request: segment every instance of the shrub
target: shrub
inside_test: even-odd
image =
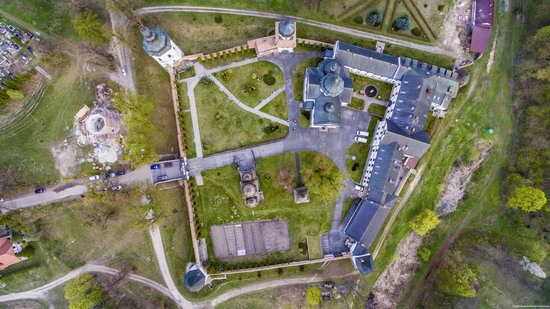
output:
[[[321,296],[319,288],[315,287],[311,287],[307,289],[307,294],[306,292],[307,297],[307,301],[308,305],[314,306],[319,304],[320,302],[320,296]]]
[[[256,91],[256,86],[254,84],[250,83],[246,83],[246,84],[242,86],[241,91],[242,89],[243,94],[248,95],[250,95]]]
[[[436,214],[433,210],[425,210],[416,216],[410,223],[410,225],[414,232],[421,236],[423,236],[436,227],[440,222],[440,221]]]
[[[379,11],[377,10],[372,10],[368,15],[366,19],[366,23],[370,26],[374,27],[378,27],[381,23],[383,19],[383,18]]]
[[[279,129],[279,125],[273,124],[270,125],[263,128],[263,132],[266,134],[270,134],[278,130]]]
[[[6,91],[6,92],[10,99],[17,100],[23,99],[24,98],[24,94],[19,90],[14,90],[10,89]]]
[[[82,14],[76,16],[73,20],[73,24],[80,38],[100,43],[106,43],[107,39],[103,31],[103,21],[99,20],[98,16],[88,9],[85,9]]]
[[[410,21],[408,15],[405,15],[398,18],[393,22],[392,26],[392,30],[395,31],[405,31],[409,29],[410,25]]]
[[[264,75],[263,76],[263,81],[266,85],[271,86],[275,84],[276,80],[272,75],[266,74]]]
[[[228,69],[224,71],[223,71],[221,75],[222,79],[226,80],[226,81],[230,80],[233,76],[233,69]]]
[[[214,83],[208,78],[205,77],[200,80],[201,85],[208,86],[210,86]]]
[[[427,262],[429,259],[431,255],[431,250],[425,247],[421,247],[418,253],[421,258],[424,262]]]
[[[444,4],[439,4],[441,5],[438,5],[437,9],[439,10],[437,11],[441,11],[440,12],[444,10],[445,6]]]
[[[363,17],[358,15],[359,16],[355,16],[353,19],[353,22],[359,24],[363,24],[364,20]]]
[[[257,80],[257,74],[256,73],[252,73],[251,75],[251,79],[253,80]]]
[[[524,186],[516,188],[514,195],[508,199],[508,206],[514,208],[518,208],[526,212],[532,212],[537,211],[543,208],[547,204],[547,199],[544,192],[537,188]]]
[[[223,22],[223,17],[220,15],[215,15],[214,18],[215,23],[219,24]]]
[[[420,28],[416,27],[411,30],[411,32],[412,34],[418,37],[420,37],[424,35],[423,31]]]

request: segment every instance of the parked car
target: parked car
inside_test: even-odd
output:
[[[153,170],[160,169],[160,164],[152,164],[151,166],[150,164],[150,169]]]
[[[367,143],[367,139],[362,137],[356,137],[354,138],[355,142],[362,143]]]
[[[165,164],[164,162],[164,167],[168,168],[173,166],[173,163],[171,162],[166,162]]]
[[[36,194],[44,193],[45,192],[45,188],[37,188],[35,191]]]
[[[106,173],[105,176],[107,178],[112,178],[116,176],[117,175],[113,172],[108,172],[110,173]]]
[[[364,191],[364,187],[359,185],[355,185],[355,189],[360,192],[363,192]]]
[[[90,176],[89,179],[91,181],[96,181],[100,179],[100,176],[98,175],[92,175],[94,176]]]
[[[168,176],[166,175],[162,175],[157,177],[157,181],[164,181],[168,179]]]
[[[123,188],[122,187],[121,185],[116,185],[118,186],[113,186],[111,189],[114,191],[119,191]]]
[[[119,176],[125,175],[126,174],[126,170],[118,170],[117,172],[116,170],[116,175]]]
[[[126,72],[125,68],[122,68],[121,71],[122,75],[125,76],[126,76],[127,73]]]
[[[368,137],[369,133],[365,131],[358,130],[356,133],[358,136],[364,137]]]

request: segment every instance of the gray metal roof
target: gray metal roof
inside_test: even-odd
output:
[[[326,75],[321,79],[321,90],[326,96],[335,97],[339,95],[343,92],[344,88],[344,80],[338,75],[334,73],[330,73]]]
[[[338,98],[334,97],[329,97],[322,95],[317,97],[314,104],[312,117],[313,125],[318,126],[325,126],[338,125],[341,120],[341,102]]]
[[[381,145],[378,151],[378,153],[371,172],[371,176],[369,180],[367,199],[368,199],[383,205],[395,198],[394,194],[397,187],[400,182],[399,176],[401,171],[402,162],[404,154],[398,143],[395,142],[390,144]]]
[[[140,31],[142,36],[142,46],[145,51],[151,56],[155,56],[159,57],[171,49],[170,39],[163,29],[157,28],[140,27]]]
[[[296,27],[296,23],[292,20],[288,18],[284,18],[286,19],[281,20],[279,24],[279,33],[284,36],[286,37],[290,37],[295,33]]]
[[[426,85],[422,77],[416,72],[412,70],[403,75],[399,92],[397,97],[395,106],[392,114],[391,119],[400,129],[404,131],[407,136],[423,130],[424,123],[430,108],[430,103],[425,99],[426,91]]]
[[[386,121],[387,131],[384,135],[381,141],[381,144],[388,144],[397,143],[401,147],[401,151],[406,155],[420,159],[425,153],[428,149],[430,145],[429,136],[425,131],[419,131],[414,134],[410,135],[407,134],[391,121]]]
[[[364,48],[359,47],[346,43],[338,41],[335,46],[335,51],[334,59],[336,60],[344,66],[353,68],[389,78],[393,78],[399,66],[399,59],[393,56],[381,53]]]
[[[364,199],[361,203],[347,224],[344,230],[344,233],[351,238],[359,242],[369,249],[384,223],[391,210],[391,207],[385,207],[375,202]]]

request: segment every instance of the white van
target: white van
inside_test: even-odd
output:
[[[369,133],[365,131],[358,130],[356,133],[358,136],[364,137],[368,137],[369,135]]]
[[[354,138],[355,142],[362,143],[367,143],[367,139],[366,138],[357,136],[357,137]]]

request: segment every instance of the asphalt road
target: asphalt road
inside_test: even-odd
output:
[[[5,214],[11,211],[34,206],[49,204],[61,201],[79,198],[88,191],[87,183],[89,183],[89,179],[81,179],[76,181],[77,185],[71,186],[67,186],[64,188],[56,189],[59,187],[47,188],[45,192],[40,194],[30,193],[10,200],[6,200],[0,204],[0,214]],[[151,173],[148,166],[143,166],[124,175],[111,179],[114,181],[113,186],[115,183],[125,186],[139,182],[150,182],[151,178]]]
[[[267,12],[263,12],[247,10],[223,8],[192,6],[153,6],[138,9],[133,12],[137,15],[166,12],[184,12],[207,13],[217,13],[259,17],[273,19],[281,19],[285,17],[289,17],[300,23],[328,30],[342,33],[368,39],[380,41],[392,44],[420,50],[427,52],[448,56],[454,54],[454,52],[441,47],[411,42],[392,37],[367,32],[345,27],[332,24],[299,17]]]

